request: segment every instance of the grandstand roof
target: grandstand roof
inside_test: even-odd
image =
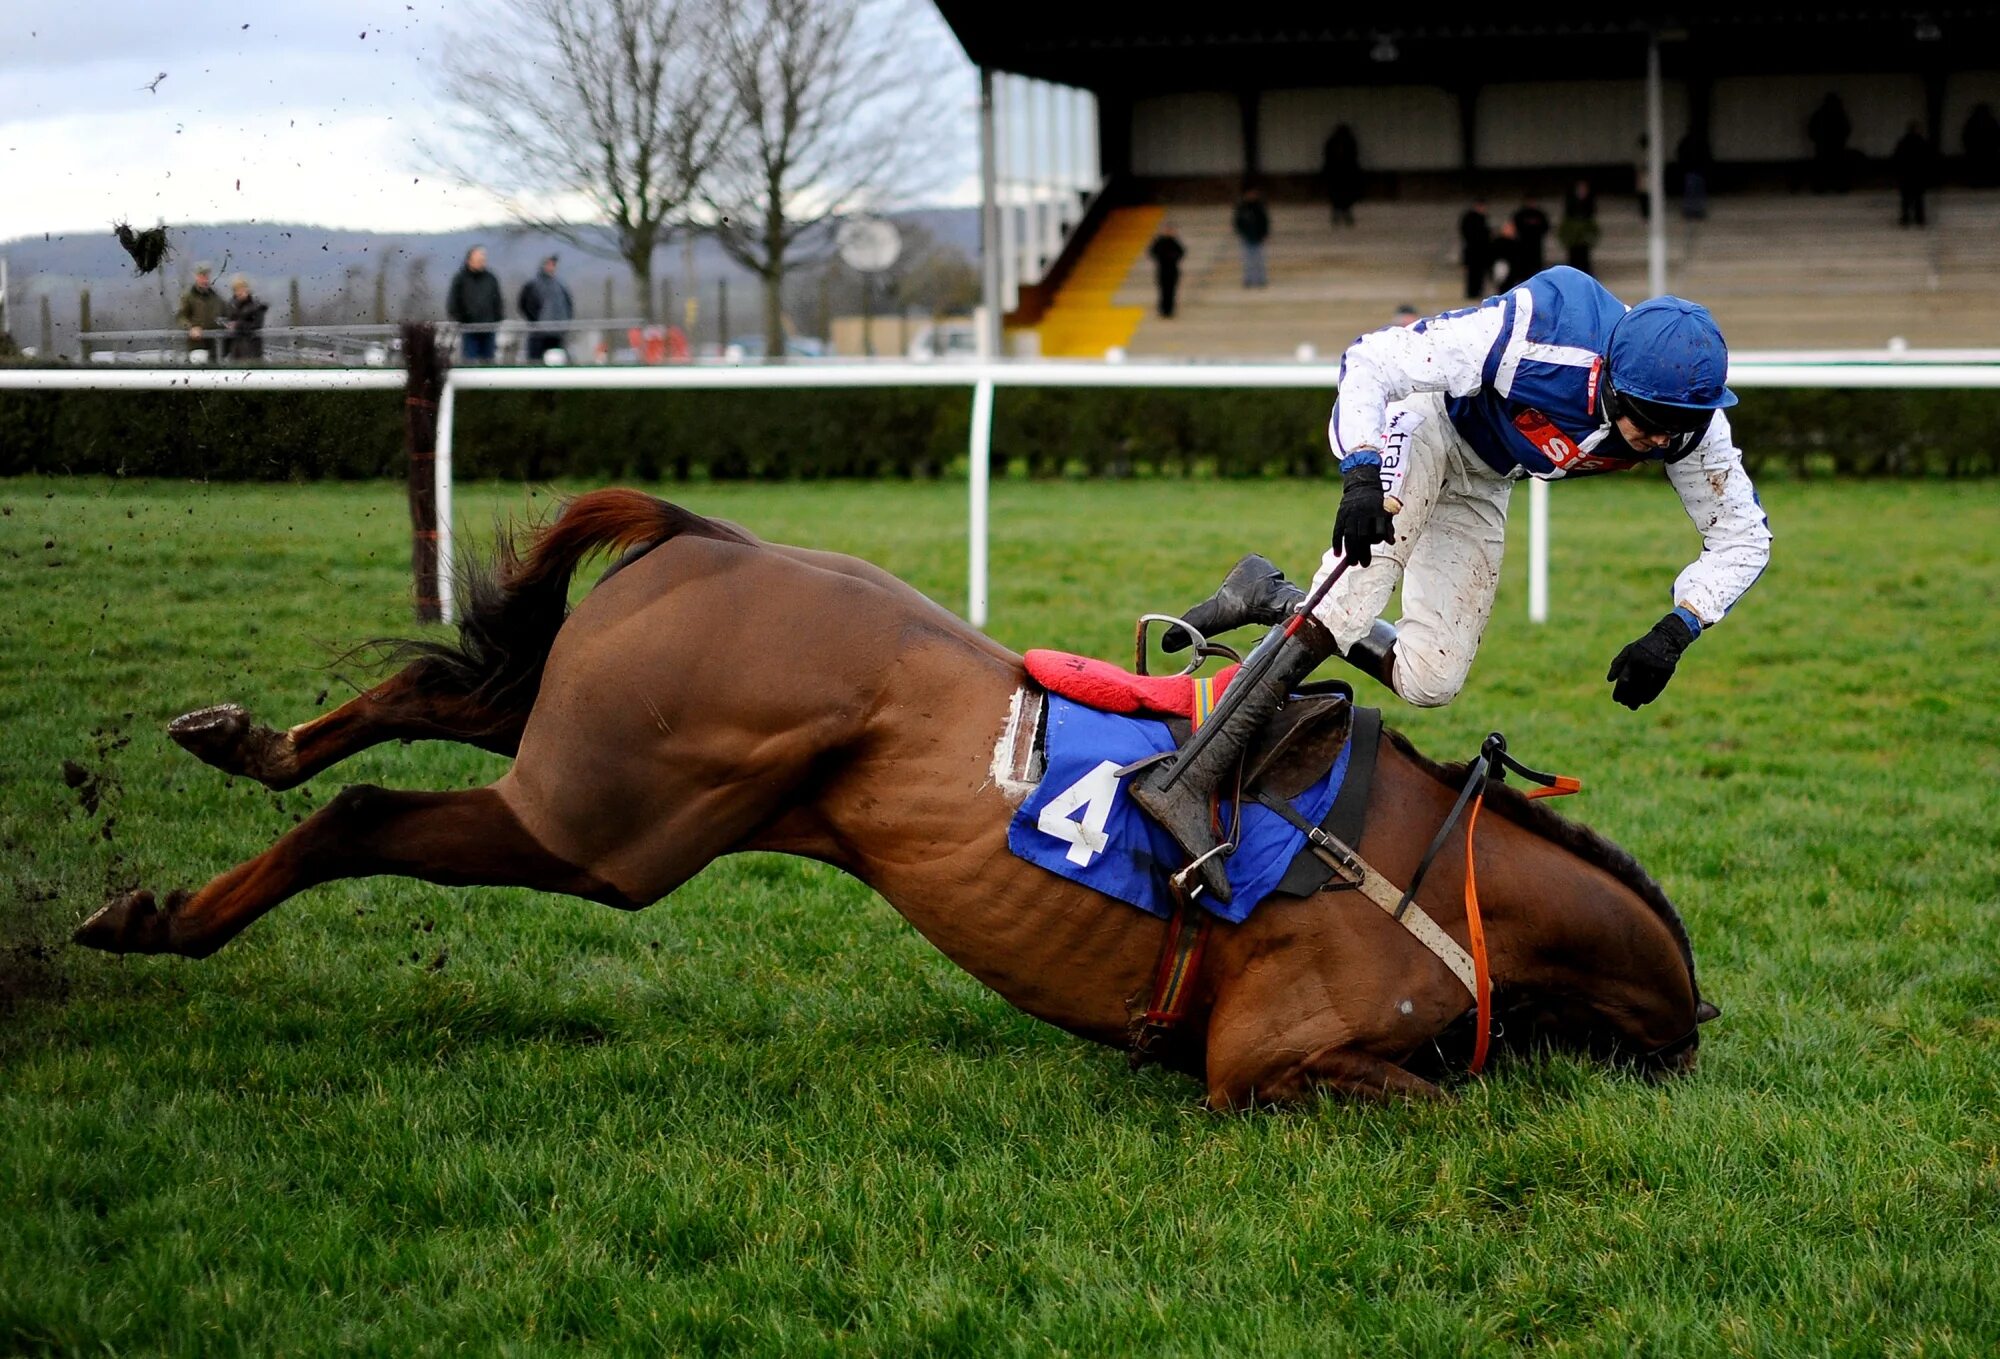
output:
[[[1702,70],[1717,73],[1949,68],[1988,64],[2000,38],[2000,6],[1843,2],[1693,3],[1616,12],[1600,3],[1542,0],[1511,13],[1495,5],[1412,5],[1405,14],[1373,7],[1268,2],[1231,17],[1175,6],[1137,7],[1029,0],[1000,6],[975,0],[936,0],[937,7],[975,64],[1088,89],[1164,90],[1253,86],[1533,80],[1604,76],[1607,58],[1620,70],[1638,59],[1648,32],[1661,31],[1666,61],[1697,54]]]

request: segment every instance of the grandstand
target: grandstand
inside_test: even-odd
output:
[[[1266,6],[1245,26],[1029,4],[1005,10],[941,0],[938,6],[994,90],[1000,277],[1010,347],[1051,356],[1290,357],[1304,344],[1327,357],[1407,303],[1426,313],[1463,303],[1455,222],[1471,196],[1484,196],[1496,225],[1530,192],[1555,217],[1566,183],[1587,176],[1600,192],[1596,273],[1628,301],[1648,295],[1647,227],[1637,211],[1635,159],[1646,117],[1648,47],[1658,54],[1664,148],[1693,133],[1713,147],[1710,211],[1702,222],[1666,216],[1666,286],[1710,304],[1739,349],[2000,346],[2000,191],[1977,187],[1959,132],[1974,105],[2000,103],[2000,12],[1887,4],[1684,6],[1667,19],[1553,3],[1518,21],[1444,5],[1391,28],[1297,5]],[[1888,153],[1911,120],[1924,127],[1942,154],[1930,228],[1899,229]],[[1807,193],[1807,117],[1828,92],[1839,94],[1853,122],[1849,194]],[[1358,134],[1366,187],[1354,227],[1332,228],[1315,170],[1322,138],[1342,121]],[[1243,184],[1260,185],[1272,201],[1268,289],[1244,291],[1228,205]],[[1175,225],[1187,250],[1176,317],[1158,318],[1147,246],[1163,221]],[[1078,154],[1073,113],[1057,130],[1044,113],[1089,98],[1091,144]]]

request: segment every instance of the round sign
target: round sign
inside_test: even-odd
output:
[[[842,221],[836,231],[836,244],[842,260],[855,270],[865,273],[881,272],[894,264],[900,253],[900,234],[892,223],[880,217],[856,216]]]

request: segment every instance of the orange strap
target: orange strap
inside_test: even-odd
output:
[[[1474,858],[1474,834],[1483,799],[1483,789],[1475,797],[1468,813],[1465,894],[1470,952],[1474,963],[1477,1028],[1474,1052],[1469,1067],[1469,1074],[1479,1074],[1488,1055],[1492,1028],[1490,972],[1482,918],[1478,900]],[[1580,781],[1572,776],[1556,776],[1555,784],[1523,792],[1529,800],[1571,794],[1580,791]]]

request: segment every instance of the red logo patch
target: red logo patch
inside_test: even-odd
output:
[[[1538,410],[1527,408],[1519,412],[1512,421],[1516,430],[1533,445],[1554,468],[1568,474],[1619,469],[1636,465],[1630,460],[1600,457],[1584,453],[1573,440]]]

